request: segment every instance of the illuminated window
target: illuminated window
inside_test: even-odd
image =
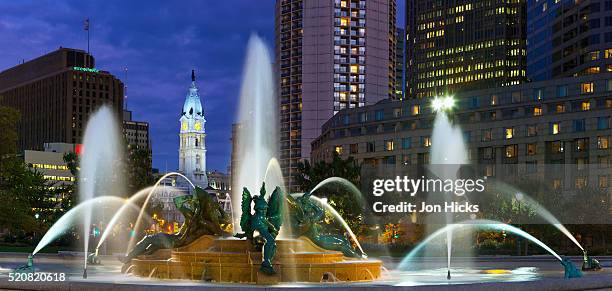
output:
[[[598,149],[608,149],[609,147],[609,139],[608,137],[600,136],[597,139],[597,145]]]
[[[357,65],[351,65],[350,68],[350,72],[353,73],[358,73],[359,69],[359,66]]]
[[[527,154],[528,156],[532,156],[537,154],[537,144],[533,143],[529,143],[531,144],[527,144]]]
[[[537,88],[539,89],[534,89],[534,99],[537,100],[542,100],[543,98],[543,89],[541,88]]]
[[[599,188],[608,188],[609,186],[609,179],[607,175],[600,175],[598,178],[598,184]]]
[[[423,146],[426,147],[430,147],[431,145],[431,138],[429,137],[425,137],[421,138],[423,139]]]
[[[604,58],[612,58],[612,49],[606,49],[604,52]]]
[[[587,186],[587,181],[585,177],[577,177],[575,180],[575,188],[578,189],[582,189]]]
[[[348,26],[350,22],[350,19],[347,17],[342,17],[340,20],[340,25],[343,26]]]
[[[586,111],[590,110],[590,102],[588,101],[583,101],[581,104],[581,109],[582,111]]]
[[[392,140],[385,140],[385,150],[388,151],[393,151],[394,149],[394,141]]]
[[[335,146],[335,152],[340,155],[343,153],[343,147],[339,145],[340,146]]]
[[[551,142],[551,149],[553,153],[563,153],[564,151],[564,146],[562,141],[555,141]]]
[[[552,182],[552,188],[555,189],[560,189],[562,185],[562,183],[561,179],[553,179]]]
[[[560,123],[556,122],[557,123],[551,123],[551,134],[555,135],[560,133]]]
[[[588,75],[591,74],[596,74],[600,72],[600,68],[598,67],[590,67],[586,69],[585,68],[584,74]]]
[[[505,147],[505,154],[506,158],[512,158],[516,157],[517,151],[517,145],[509,145]]]
[[[495,169],[494,165],[486,165],[485,168],[484,172],[484,176],[491,177],[495,175]]]
[[[588,138],[579,138],[581,139],[577,139],[574,141],[575,147],[575,151],[577,152],[581,152],[585,151],[588,147]]]
[[[585,94],[586,93],[593,93],[594,89],[594,85],[593,82],[586,82],[581,84],[581,93]]]
[[[505,137],[506,139],[510,139],[513,138],[514,134],[514,128],[506,128],[505,131]]]
[[[419,115],[420,113],[420,105],[413,105],[412,108],[412,115]]]
[[[565,111],[565,105],[563,104],[557,104],[555,108],[556,113],[564,113]]]
[[[493,106],[498,105],[499,101],[498,100],[498,96],[496,95],[491,95],[490,104],[491,105]]]
[[[538,107],[534,107],[533,112],[533,116],[541,116],[542,114],[542,109],[539,105]]]

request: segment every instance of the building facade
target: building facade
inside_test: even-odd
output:
[[[149,132],[149,123],[141,121],[134,121],[132,118],[132,111],[124,110],[123,113],[123,133],[125,137],[126,141],[129,146],[145,149],[151,154],[151,144]]]
[[[395,0],[342,0],[326,1],[276,0],[275,28],[276,38],[276,57],[280,119],[280,159],[282,168],[290,189],[294,189],[293,180],[296,170],[297,163],[303,159],[310,159],[310,142],[319,135],[322,124],[340,110],[372,104],[383,99],[395,97],[395,36],[396,6]]]
[[[526,80],[526,34],[525,30],[526,12],[526,0],[492,1],[487,0],[465,1],[429,1],[407,0],[406,7],[407,55],[406,63],[408,96],[415,98],[422,98],[447,95],[464,90],[474,90],[518,84]]]
[[[527,38],[529,45],[527,49],[527,74],[530,80],[538,81],[554,78],[594,74],[612,71],[612,1],[587,0],[583,1],[564,0],[558,1],[546,0],[540,1],[528,0]]]
[[[402,28],[396,28],[396,33],[395,66],[395,99],[403,99],[405,96],[406,87],[405,76],[405,60],[404,58],[406,46],[406,31]]]
[[[230,214],[232,213],[231,192],[231,180],[229,175],[225,173],[215,170],[207,172],[209,186],[206,191],[215,195],[219,203],[223,209],[226,213]]]
[[[519,172],[513,174],[514,178],[524,175],[538,177],[540,166],[555,164],[597,165],[587,175],[577,176],[563,180],[547,179],[556,187],[572,188],[587,185],[595,185],[609,190],[611,168],[612,103],[612,73],[529,83],[515,86],[465,92],[456,95],[457,105],[452,114],[452,120],[461,127],[467,147],[470,163],[480,165],[484,175],[493,176],[503,165],[517,165]],[[322,135],[313,142],[313,161],[330,161],[334,151],[344,158],[352,155],[362,166],[362,180],[364,171],[371,173],[403,173],[411,166],[428,164],[434,115],[427,100],[421,99],[411,99],[402,101],[382,101],[375,105],[340,111],[322,127]]]
[[[104,104],[110,106],[118,117],[122,118],[123,102],[123,83],[110,73],[96,68],[94,57],[81,50],[61,48],[55,51],[1,72],[0,73],[0,105],[14,108],[20,111],[21,117],[18,128],[20,150],[44,150],[44,143],[69,143],[76,144],[81,142],[87,121],[91,114]]]
[[[71,152],[80,154],[80,145],[60,143],[45,143],[43,151],[27,150],[24,151],[24,163],[32,170],[40,172],[46,180],[53,182],[55,186],[69,184],[74,184],[75,179],[64,160],[64,155]]]
[[[179,167],[179,171],[192,181],[193,184],[205,189],[208,185],[206,173],[206,168],[205,123],[204,112],[196,84],[195,73],[196,72],[192,71],[192,82],[184,103],[180,119],[180,128]]]

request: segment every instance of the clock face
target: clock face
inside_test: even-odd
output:
[[[187,122],[182,122],[181,126],[181,130],[186,131],[188,127]]]
[[[202,128],[202,123],[200,122],[196,122],[194,126],[195,130],[200,131]]]

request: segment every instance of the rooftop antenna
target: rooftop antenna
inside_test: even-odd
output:
[[[128,80],[128,70],[127,66],[125,67],[124,68],[125,77],[124,86],[124,110],[128,111],[128,92],[127,94],[128,88],[127,82]]]
[[[88,17],[84,22],[84,30],[87,31],[87,52],[89,55],[90,51],[90,20]]]

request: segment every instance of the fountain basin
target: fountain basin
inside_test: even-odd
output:
[[[143,256],[133,259],[131,263],[133,267],[129,268],[133,274],[138,276],[165,279],[177,279],[204,280],[213,282],[273,284],[284,282],[332,282],[337,281],[356,282],[371,281],[380,278],[382,262],[375,260],[365,260],[344,257],[341,252],[325,250],[317,246],[304,236],[297,239],[283,239],[277,240],[278,249],[273,264],[277,274],[273,275],[265,275],[259,271],[263,253],[254,249],[249,241],[243,240],[204,236],[187,246],[171,250],[162,250],[151,256]]]

